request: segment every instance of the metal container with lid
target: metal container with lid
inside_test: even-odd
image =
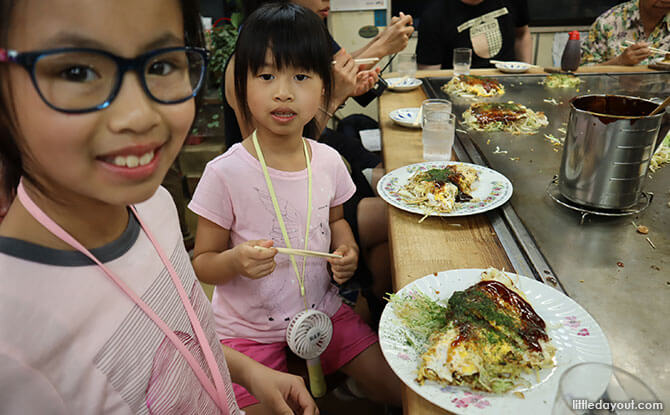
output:
[[[670,127],[670,114],[667,110],[653,116],[648,116],[658,105],[649,100],[633,97],[613,95],[586,95],[573,98],[570,103],[570,111],[566,138],[559,173],[559,190],[562,195],[573,202],[583,205],[603,209],[624,209],[632,207],[638,202],[651,157]]]

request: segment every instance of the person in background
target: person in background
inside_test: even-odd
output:
[[[384,359],[376,335],[349,306],[342,304],[327,268],[329,264],[335,281],[341,283],[351,278],[356,268],[359,251],[350,227],[344,218],[342,205],[356,189],[339,154],[328,146],[303,137],[304,126],[314,123],[320,101],[329,99],[332,89],[331,56],[327,30],[316,14],[298,5],[284,2],[263,5],[249,16],[237,40],[234,65],[235,93],[242,120],[255,128],[247,138],[208,163],[188,207],[199,215],[193,261],[197,276],[203,282],[216,285],[212,301],[217,321],[217,331],[221,342],[274,369],[287,371],[286,332],[292,317],[307,309],[323,312],[332,320],[332,340],[320,357],[325,375],[340,370],[355,379],[372,400],[400,405],[400,382]],[[266,413],[267,407],[243,387],[235,385],[235,391],[239,404],[250,415]],[[342,258],[298,257],[279,255],[276,246],[338,253]]]
[[[232,382],[243,384],[277,414],[319,414],[301,378],[270,369],[218,342],[211,308],[184,249],[175,206],[166,190],[159,186],[182,145],[195,117],[197,95],[207,66],[197,2],[172,0],[114,1],[48,0],[0,0],[0,155],[5,195],[17,192],[0,227],[0,414],[241,414],[232,391]]]
[[[610,9],[597,18],[590,29],[588,37],[582,44],[581,64],[624,65],[628,66],[651,63],[657,58],[663,57],[652,52],[649,48],[655,48],[663,50],[670,50],[670,0],[631,0],[618,5]]]
[[[473,49],[471,68],[481,68],[493,66],[488,60],[516,61],[531,62],[531,37],[528,25],[529,19],[527,0],[434,0],[425,9],[419,21],[417,46],[416,51],[418,69],[453,69],[453,48],[469,48]]]

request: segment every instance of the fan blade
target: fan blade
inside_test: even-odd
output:
[[[310,389],[313,397],[318,398],[325,396],[327,389],[325,378],[323,372],[321,365],[320,358],[318,357],[316,358],[307,360],[307,366],[310,384]]]

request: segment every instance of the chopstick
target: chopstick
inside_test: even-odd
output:
[[[670,54],[670,51],[667,51],[660,49],[652,47],[648,47],[649,50],[657,54],[661,54],[665,55],[666,54]],[[623,43],[630,46],[635,44],[637,43],[629,40],[625,40]]]
[[[371,57],[373,58],[368,58],[354,59],[355,64],[360,65],[365,64],[369,64],[378,62],[380,59],[376,57]],[[336,61],[332,61],[331,63],[336,65]]]
[[[298,249],[294,249],[279,247],[275,247],[280,254],[292,255],[307,256],[311,256],[329,258],[341,258],[344,257],[340,255],[323,252],[307,250]],[[256,248],[261,249],[270,249],[260,246],[256,246]]]
[[[415,119],[417,121],[413,121],[413,126],[417,127],[421,127],[422,117],[422,107],[420,106]]]
[[[514,62],[503,61],[495,60],[491,60],[488,62],[495,64],[501,64],[516,63]],[[525,62],[521,62],[519,63],[524,63],[528,65],[531,68],[542,68],[538,65],[532,64]]]

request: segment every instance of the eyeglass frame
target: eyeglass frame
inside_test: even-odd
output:
[[[101,49],[89,48],[59,48],[26,52],[19,52],[15,50],[0,48],[0,63],[11,62],[18,64],[28,71],[34,86],[39,95],[45,104],[56,111],[71,114],[82,114],[101,110],[106,108],[113,102],[121,88],[124,76],[127,71],[132,70],[136,72],[144,91],[149,98],[161,104],[170,105],[182,103],[196,96],[201,88],[204,82],[210,55],[208,49],[185,46],[156,49],[130,59],[122,57]],[[116,63],[118,69],[115,82],[110,94],[104,102],[94,107],[78,110],[69,110],[56,107],[46,99],[39,88],[35,73],[35,68],[38,61],[45,56],[53,55],[66,52],[75,52],[94,53],[108,57]],[[182,99],[171,101],[160,100],[151,93],[147,85],[144,70],[146,63],[155,56],[175,51],[196,52],[204,59],[198,83],[193,89],[192,94]]]

